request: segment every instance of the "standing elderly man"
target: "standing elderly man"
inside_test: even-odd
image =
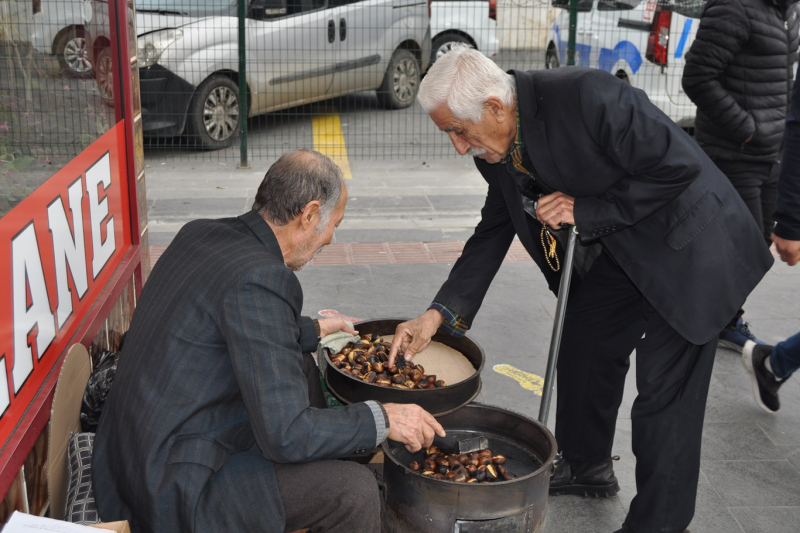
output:
[[[640,533],[682,533],[693,518],[698,478],[703,417],[718,334],[773,263],[760,231],[733,187],[689,136],[650,103],[646,95],[606,72],[576,67],[535,72],[505,72],[478,52],[461,46],[437,60],[422,82],[418,99],[436,125],[449,136],[458,153],[472,155],[489,188],[479,225],[426,313],[397,327],[392,356],[402,346],[408,358],[421,350],[440,326],[458,336],[472,324],[487,290],[516,234],[542,271],[552,290],[558,289],[560,265],[549,228],[575,224],[583,244],[597,247],[582,250],[579,273],[585,272],[569,299],[559,360],[556,435],[563,457],[551,481],[551,494],[614,495],[619,489],[610,461],[616,418],[632,351],[637,350],[637,396],[631,412],[637,491],[621,531]]]
[[[271,166],[258,190],[252,211],[237,218],[193,221],[184,227],[158,262],[144,288],[123,349],[116,378],[97,431],[93,458],[94,494],[103,520],[129,519],[133,532],[230,532],[263,531],[278,533],[307,527],[314,531],[379,533],[380,503],[376,480],[364,466],[336,458],[365,455],[387,437],[406,443],[412,451],[431,443],[435,432],[444,435],[442,427],[419,406],[367,402],[326,410],[316,366],[310,354],[322,336],[344,329],[353,332],[342,320],[314,320],[300,315],[304,295],[294,273],[310,261],[316,251],[329,243],[344,214],[347,197],[340,169],[323,154],[305,150],[286,154]]]

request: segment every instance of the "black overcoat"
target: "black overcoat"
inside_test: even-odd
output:
[[[695,344],[707,343],[727,325],[774,261],[756,224],[737,192],[701,149],[683,130],[649,101],[645,93],[601,70],[572,67],[542,71],[510,71],[515,76],[525,149],[539,178],[550,188],[575,197],[574,216],[582,243],[600,242],[657,311],[682,337]],[[447,305],[471,324],[515,234],[538,265],[555,292],[560,278],[546,265],[539,236],[540,224],[524,212],[520,192],[503,165],[475,161],[489,187],[480,222],[435,300]]]

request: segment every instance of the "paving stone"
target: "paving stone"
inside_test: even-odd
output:
[[[701,459],[708,460],[779,460],[785,457],[755,422],[706,422],[703,429]]]
[[[617,498],[589,498],[567,495],[551,496],[548,500],[548,508],[545,529],[545,533],[610,533],[620,528],[625,518],[626,512]]]
[[[800,529],[800,507],[734,507],[729,510],[739,523],[742,530],[746,533],[797,533]]]
[[[716,488],[726,505],[733,507],[742,506],[800,506],[800,473],[786,460],[780,461],[702,461],[702,468],[712,485]]]

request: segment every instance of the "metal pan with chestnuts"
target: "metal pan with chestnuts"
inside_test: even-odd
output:
[[[425,449],[426,455],[422,463],[411,461],[408,466],[415,473],[443,480],[464,483],[488,483],[502,481],[508,481],[518,478],[515,474],[505,469],[506,458],[502,455],[493,455],[489,448],[468,454],[457,455],[444,453],[435,446]]]
[[[410,390],[415,389],[430,389],[446,387],[446,383],[433,375],[427,375],[423,366],[403,359],[402,349],[398,349],[398,357],[395,365],[389,366],[388,359],[391,343],[384,341],[381,337],[370,334],[364,334],[356,343],[348,343],[340,352],[328,356],[331,364],[336,368],[351,378],[382,387]]]

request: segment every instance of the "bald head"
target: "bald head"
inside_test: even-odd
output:
[[[342,193],[343,181],[341,170],[330,158],[316,151],[304,149],[285,153],[270,167],[257,191],[255,201],[252,208],[268,221],[278,226],[283,226],[301,214],[307,203],[315,201],[320,202],[320,228],[326,227]]]

